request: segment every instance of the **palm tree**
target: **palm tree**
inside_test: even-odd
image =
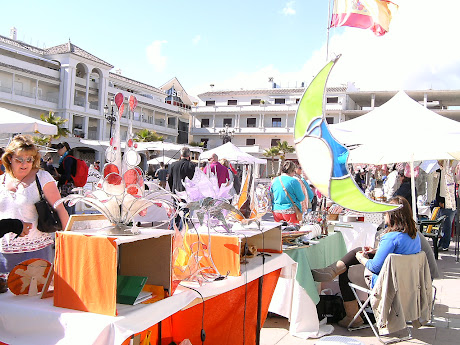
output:
[[[68,120],[54,115],[54,113],[50,111],[47,116],[45,114],[41,114],[40,117],[42,121],[55,125],[57,128],[57,135],[48,135],[38,136],[34,137],[34,140],[37,144],[50,147],[52,140],[57,140],[62,137],[66,137],[71,133],[64,125]]]
[[[284,142],[278,142],[277,146],[275,147],[278,149],[280,157],[280,163],[279,167],[278,174],[280,174],[281,168],[285,160],[287,152],[288,153],[292,153],[296,150],[295,149],[294,147],[289,145],[287,141],[282,141]]]
[[[146,142],[163,141],[163,136],[158,135],[155,131],[151,131],[147,129],[143,129],[141,130],[135,134],[134,141],[141,142]]]
[[[274,168],[274,158],[278,156],[279,154],[279,150],[277,146],[274,146],[269,149],[265,149],[263,156],[272,158],[271,159],[272,165],[272,175],[275,175]]]

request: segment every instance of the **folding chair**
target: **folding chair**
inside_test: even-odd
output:
[[[426,237],[432,239],[433,243],[433,248],[436,261],[438,258],[438,240],[441,236],[442,227],[445,220],[447,216],[444,215],[436,219],[437,211],[436,209],[440,209],[438,207],[433,210],[433,215],[431,220],[421,220],[416,223],[419,225],[419,231]]]
[[[386,258],[376,283],[373,289],[365,288],[350,282],[349,284],[358,302],[360,309],[349,324],[347,329],[350,331],[371,327],[374,334],[382,344],[389,344],[412,339],[411,330],[406,323],[421,319],[427,322],[431,317],[431,295],[432,291],[431,278],[425,253],[422,250],[419,254],[407,255],[391,254]],[[382,320],[387,321],[378,331],[369,317],[366,309],[369,305],[376,316],[377,311],[382,314]],[[382,339],[381,335],[386,335],[390,334],[390,326],[392,330],[391,333],[399,331],[405,328],[409,335],[401,338],[396,337],[386,340]],[[417,310],[415,316],[412,310],[405,314],[405,306],[420,306],[423,299],[427,303],[426,308],[422,310]],[[363,313],[368,323],[360,327],[350,328],[358,316]],[[376,300],[383,301],[387,296],[381,296],[381,293],[395,289],[393,298],[390,302],[388,299],[380,304]],[[357,290],[362,291],[368,294],[368,298],[363,303],[358,296]],[[412,284],[413,291],[405,291],[410,287],[409,281],[420,283]],[[390,318],[396,316],[397,320],[388,321]],[[400,295],[400,291],[406,292]],[[382,310],[386,306],[388,310]],[[425,289],[420,287],[425,285]],[[403,296],[406,296],[405,301]]]

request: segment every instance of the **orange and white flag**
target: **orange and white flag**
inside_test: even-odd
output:
[[[370,29],[378,36],[382,36],[389,31],[389,28],[392,17],[398,8],[398,6],[395,1],[379,0],[334,0],[334,4],[330,27],[350,26],[365,29]]]

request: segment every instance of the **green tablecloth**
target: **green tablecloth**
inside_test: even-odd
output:
[[[305,247],[286,250],[285,253],[298,263],[296,278],[300,286],[302,286],[316,305],[319,301],[319,297],[317,289],[317,284],[313,279],[310,269],[323,268],[342,258],[347,252],[346,246],[342,234],[339,232],[334,232],[327,237],[320,239],[318,244],[313,245],[309,247]]]

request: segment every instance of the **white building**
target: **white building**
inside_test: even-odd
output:
[[[57,46],[44,49],[26,44],[16,39],[16,29],[12,28],[10,37],[0,36],[0,106],[35,118],[50,111],[67,120],[66,126],[72,134],[70,138],[61,138],[75,148],[79,157],[91,162],[97,159],[103,160],[104,147],[83,145],[78,139],[108,140],[110,133],[110,125],[104,114],[104,107],[108,105],[108,113],[117,115],[116,106],[111,106],[111,101],[116,93],[123,92],[126,103],[130,95],[134,95],[139,102],[133,117],[133,131],[136,132],[144,128],[154,131],[163,136],[166,142],[181,143],[188,143],[189,113],[192,104],[176,77],[160,88],[151,86],[112,72],[114,66],[69,42]],[[120,121],[122,138],[126,137],[128,121],[127,116],[129,106],[125,103],[125,110]],[[180,91],[179,97],[176,90]]]
[[[214,148],[224,143],[225,131],[230,133],[232,143],[249,153],[263,159],[264,150],[276,145],[280,141],[286,141],[293,147],[293,135],[295,116],[300,99],[306,87],[298,88],[279,88],[273,83],[270,88],[253,90],[210,91],[198,95],[203,104],[192,109],[191,127],[190,131],[194,141],[204,142],[207,148]],[[327,87],[325,99],[325,115],[328,123],[336,123],[351,119],[364,114],[385,103],[395,95],[398,91],[360,91],[351,83],[345,86],[335,87]],[[437,113],[455,120],[460,120],[460,90],[423,90],[421,91],[405,91],[409,96]],[[287,159],[296,159],[295,152],[287,157]],[[271,172],[271,163],[269,159],[267,173]],[[275,162],[275,172],[279,163]],[[383,138],[388,134],[381,133]],[[378,134],[378,123],[376,127]]]

